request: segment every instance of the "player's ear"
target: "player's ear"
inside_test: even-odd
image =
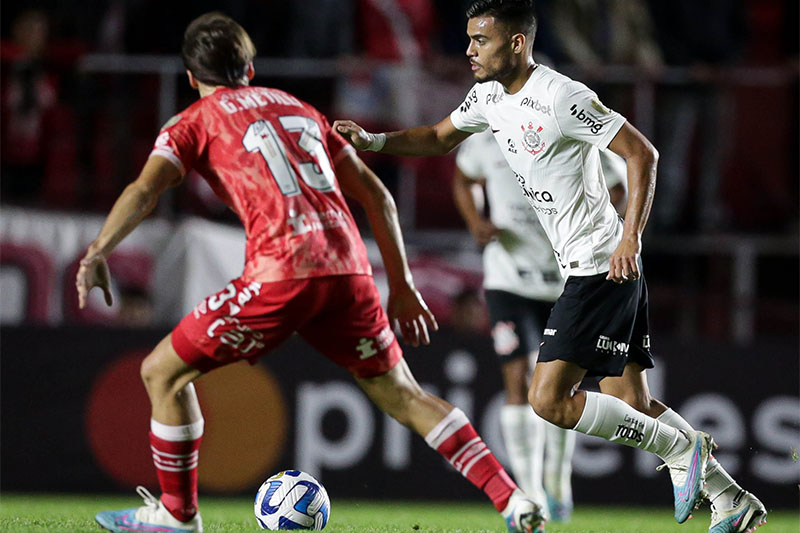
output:
[[[198,83],[196,79],[190,70],[187,69],[186,72],[191,87],[195,90],[199,88]]]
[[[252,80],[254,76],[255,72],[254,67],[252,62],[250,62],[249,64],[248,62],[247,72],[247,76],[248,80]]]
[[[527,41],[526,36],[522,33],[517,33],[511,36],[511,42],[513,53],[520,54],[524,53]]]

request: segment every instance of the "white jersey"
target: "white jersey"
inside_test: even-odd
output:
[[[600,151],[601,166],[607,188],[610,190],[620,184],[626,192],[627,190],[627,168],[625,159],[610,150]]]
[[[486,246],[483,251],[484,289],[501,290],[536,300],[555,301],[563,290],[563,282],[556,259],[549,241],[533,210],[520,192],[514,172],[510,169],[500,148],[493,136],[488,132],[471,136],[461,144],[457,155],[456,163],[461,172],[469,178],[485,179],[491,222],[504,231]]]
[[[462,131],[478,132],[490,127],[527,200],[536,212],[555,253],[563,277],[600,274],[609,270],[609,258],[620,242],[622,234],[622,222],[611,204],[601,168],[599,150],[605,150],[625,122],[623,116],[603,106],[594,92],[584,85],[542,65],[538,65],[520,91],[511,96],[499,82],[478,83],[471,89],[462,105],[451,113],[450,118],[455,127]]]

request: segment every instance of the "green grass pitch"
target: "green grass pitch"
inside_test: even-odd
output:
[[[468,533],[505,531],[504,523],[489,504],[469,503],[373,502],[364,501],[333,500],[330,521],[325,530],[329,533],[393,532]],[[141,504],[135,494],[130,497],[81,495],[0,494],[0,532],[101,532],[93,518],[97,511],[133,507]],[[707,531],[709,514],[707,508],[700,509],[692,520],[681,526],[673,521],[671,508],[640,508],[581,506],[576,511],[571,524],[547,523],[547,532],[552,533],[658,533],[664,532],[701,533]],[[201,496],[200,504],[206,532],[260,532],[252,513],[252,504],[249,498],[217,498]],[[798,533],[800,529],[800,516],[797,511],[770,512],[767,524],[758,533]]]

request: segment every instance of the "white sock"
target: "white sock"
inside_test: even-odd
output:
[[[177,442],[192,441],[202,437],[204,430],[204,419],[202,418],[195,422],[187,425],[173,426],[163,424],[151,418],[150,424],[152,433],[156,436],[163,440]]]
[[[611,395],[587,391],[584,411],[574,429],[582,433],[603,438],[609,441],[637,448],[654,453],[663,458],[684,451],[691,443],[679,430],[638,411],[623,401]]]
[[[707,489],[709,493],[709,500],[716,505],[725,508],[730,508],[734,498],[742,488],[735,481],[725,470],[715,458],[711,457],[708,463],[706,475]],[[670,408],[656,419],[678,429],[689,430],[693,430],[692,426],[676,412]]]
[[[544,431],[544,421],[534,413],[530,405],[504,405],[500,412],[500,420],[502,433],[515,479],[526,494],[545,510],[547,502],[542,483],[542,468],[545,436]]]
[[[572,471],[572,458],[575,446],[575,432],[561,428],[545,421],[545,432],[546,438],[544,468],[544,487],[547,494],[561,504],[572,505],[571,477]]]

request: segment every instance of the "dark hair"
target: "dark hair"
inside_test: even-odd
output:
[[[535,12],[534,0],[474,0],[465,13],[468,19],[483,16],[491,16],[506,25],[514,31],[518,31],[527,35],[531,41],[535,38],[537,23]]]
[[[190,70],[197,80],[206,84],[233,87],[247,84],[247,70],[255,55],[256,50],[247,32],[234,20],[218,12],[212,12],[200,16],[191,22],[185,31],[181,53],[185,67]]]

